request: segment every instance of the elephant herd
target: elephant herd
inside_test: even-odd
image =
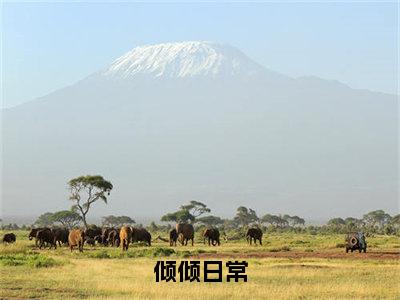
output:
[[[29,240],[35,239],[35,243],[38,248],[47,247],[55,249],[63,244],[68,245],[71,251],[76,247],[82,253],[84,243],[94,246],[97,243],[104,246],[117,247],[121,247],[123,251],[127,251],[131,242],[142,242],[150,246],[152,238],[150,233],[144,228],[138,228],[127,226],[123,226],[120,228],[112,228],[108,227],[102,228],[94,226],[85,230],[79,229],[70,230],[63,228],[32,228],[28,236]],[[184,223],[178,223],[169,233],[169,240],[170,246],[177,246],[177,241],[182,245],[188,245],[189,240],[194,246],[194,228],[192,224]],[[209,245],[215,246],[220,245],[220,231],[216,228],[206,228],[203,232],[204,245],[207,241]],[[258,240],[261,246],[263,232],[259,227],[248,228],[246,235],[246,240],[251,245],[253,241],[255,245]],[[13,233],[4,235],[3,242],[15,242],[16,239]]]

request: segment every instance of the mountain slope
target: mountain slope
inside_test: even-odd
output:
[[[109,66],[74,85],[3,113],[4,166],[3,171],[3,214],[39,213],[68,207],[66,181],[80,174],[101,173],[116,185],[108,207],[100,205],[93,212],[102,215],[113,213],[147,217],[173,210],[183,202],[193,199],[207,202],[216,214],[231,215],[238,205],[246,205],[258,210],[260,214],[271,212],[295,213],[307,217],[356,214],[377,208],[395,211],[397,204],[397,124],[396,97],[389,95],[355,90],[335,82],[305,78],[296,80],[263,68],[233,48],[207,42],[187,42],[135,48]]]

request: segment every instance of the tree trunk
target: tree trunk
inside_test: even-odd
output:
[[[82,218],[84,225],[86,231],[88,229],[88,225],[86,221],[86,214],[82,214]]]

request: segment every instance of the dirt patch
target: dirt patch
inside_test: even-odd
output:
[[[338,259],[355,259],[366,260],[370,259],[375,260],[400,260],[400,252],[389,252],[381,251],[362,253],[328,252],[300,252],[296,251],[276,252],[262,252],[233,253],[205,253],[197,255],[190,257],[197,258],[263,258],[292,258],[296,259],[307,258],[315,258]]]

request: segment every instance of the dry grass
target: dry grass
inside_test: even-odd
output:
[[[399,297],[398,275],[400,270],[399,265],[394,261],[380,265],[366,262],[342,260],[327,261],[322,259],[314,259],[302,260],[272,259],[248,260],[249,264],[248,270],[249,282],[245,283],[172,283],[156,283],[153,272],[156,259],[140,258],[138,259],[118,259],[104,260],[82,259],[71,259],[70,263],[59,267],[47,268],[6,267],[1,267],[1,297],[23,297],[56,298],[66,297],[95,298],[133,298],[182,299],[190,297],[206,299],[224,299],[248,297],[255,299],[266,299],[336,298],[340,299],[353,297],[360,298],[378,298],[395,299]]]
[[[57,250],[40,250],[41,254],[57,261],[58,265],[47,267],[35,267],[30,265],[10,266],[0,265],[0,298],[104,298],[127,299],[236,299],[240,298],[263,299],[346,299],[353,298],[400,299],[400,289],[398,277],[400,270],[399,260],[379,260],[304,258],[247,258],[249,265],[247,272],[249,279],[247,283],[224,282],[220,283],[178,283],[168,282],[156,283],[153,268],[157,260],[166,260],[166,257],[153,257],[154,251],[147,247],[132,247],[129,251],[134,257],[120,256],[120,249],[86,247],[86,252],[82,254],[75,252],[71,254],[65,247]],[[193,247],[177,247],[170,258],[180,261],[187,250],[197,253],[213,251],[219,253],[246,253],[249,249],[253,252],[263,252],[290,244],[290,251],[312,248],[316,251],[323,251],[325,246],[330,251],[344,251],[335,247],[338,241],[337,237],[304,237],[302,242],[297,242],[302,238],[297,236],[288,236],[285,238],[273,237],[262,247],[258,246],[250,248],[241,242],[225,244],[219,248],[200,245]],[[33,249],[31,241],[20,239],[16,245],[0,246],[0,255],[30,255],[38,251]],[[372,241],[378,245],[374,250],[385,249],[392,251],[397,248],[396,240],[376,237]],[[109,258],[92,258],[94,253],[106,252]],[[137,257],[138,252],[143,253],[143,257]],[[389,248],[384,243],[388,243],[393,246]],[[159,243],[158,247],[167,245]]]

